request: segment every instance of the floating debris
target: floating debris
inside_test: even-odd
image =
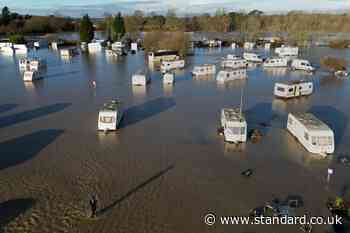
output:
[[[248,169],[244,171],[240,174],[246,177],[250,177],[253,173],[253,170],[252,169]]]
[[[261,131],[257,129],[253,129],[250,134],[250,138],[253,143],[256,143],[260,141],[263,135],[262,135]]]
[[[224,136],[224,128],[223,127],[219,127],[217,130],[218,135],[223,136]]]
[[[338,158],[338,162],[346,166],[350,166],[350,157],[348,156],[343,155]]]

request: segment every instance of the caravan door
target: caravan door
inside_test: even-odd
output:
[[[294,88],[294,95],[295,97],[300,96],[301,92],[300,94],[300,86],[299,85],[295,85]]]

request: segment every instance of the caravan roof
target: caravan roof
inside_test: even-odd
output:
[[[233,108],[235,109],[229,108],[224,108],[223,110],[225,117],[227,121],[245,121],[245,119],[244,114],[241,114],[241,112],[239,108]]]
[[[121,102],[117,100],[113,100],[109,102],[104,104],[103,109],[102,107],[101,111],[116,111],[118,108],[119,107],[121,106]]]
[[[327,125],[310,113],[293,113],[292,115],[304,125],[308,130],[327,131],[331,130]]]

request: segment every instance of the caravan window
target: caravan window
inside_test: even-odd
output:
[[[289,91],[289,92],[293,92],[294,90],[294,88],[290,88]]]
[[[304,138],[307,140],[309,140],[309,136],[307,132],[304,133]]]
[[[277,90],[281,92],[284,92],[286,90],[282,87],[277,87]]]
[[[100,122],[105,123],[114,123],[115,122],[115,118],[113,117],[101,116],[100,118]]]
[[[235,135],[242,134],[240,133],[241,129],[240,127],[239,127],[235,127],[231,128],[233,134],[237,134]]]
[[[229,78],[230,76],[229,72],[228,74],[227,72],[226,77]]]
[[[332,144],[332,137],[328,136],[320,136],[322,137],[317,137],[317,144],[321,146],[333,145]]]
[[[318,143],[316,141],[316,137],[314,135],[312,138],[312,145],[316,145]]]
[[[239,134],[244,135],[245,133],[245,127],[241,127],[241,133]]]

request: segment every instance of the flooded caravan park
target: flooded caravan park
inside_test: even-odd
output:
[[[57,52],[41,49],[34,54],[47,59],[47,70],[43,79],[32,83],[23,82],[18,66],[18,58],[0,56],[0,185],[0,232],[134,232],[190,233],[199,232],[235,232],[246,233],[301,232],[299,226],[267,225],[220,225],[206,226],[203,217],[209,212],[217,215],[246,216],[250,210],[276,199],[283,201],[292,196],[298,196],[304,205],[296,213],[311,216],[330,216],[325,204],[328,196],[347,194],[350,180],[349,168],[336,162],[337,157],[349,153],[350,130],[348,126],[349,116],[350,80],[337,79],[319,68],[314,75],[280,68],[249,67],[247,80],[218,83],[214,76],[192,77],[190,72],[195,64],[218,63],[221,57],[234,52],[229,48],[217,49],[195,49],[195,55],[187,58],[185,69],[175,72],[175,85],[163,85],[160,72],[151,68],[151,83],[146,87],[131,86],[131,75],[147,65],[143,52],[120,58],[108,59],[103,52],[94,54],[83,54],[64,61]],[[336,150],[334,155],[323,159],[309,153],[285,130],[287,115],[289,111],[309,111],[328,124],[335,132]],[[221,108],[239,106],[242,88],[244,92],[243,109],[246,115],[249,129],[259,129],[263,135],[261,141],[254,143],[250,141],[239,146],[222,142],[223,138],[217,134]],[[118,133],[97,133],[98,112],[105,102],[113,98],[119,98],[125,103],[126,111]],[[315,90],[312,96],[286,101],[273,98],[273,86],[278,80],[313,80]],[[350,50],[335,50],[327,48],[312,48],[301,52],[303,56],[318,66],[321,57],[329,55],[350,59]],[[89,211],[88,201],[91,194],[97,194],[99,201],[98,219],[88,219]],[[313,231],[322,233],[335,231],[334,226],[314,226]],[[241,176],[241,172],[247,169],[254,169],[253,175],[248,178]],[[328,168],[335,169],[330,181],[326,182]],[[348,232],[345,226],[335,232]],[[96,88],[92,87],[91,81],[96,81]]]

